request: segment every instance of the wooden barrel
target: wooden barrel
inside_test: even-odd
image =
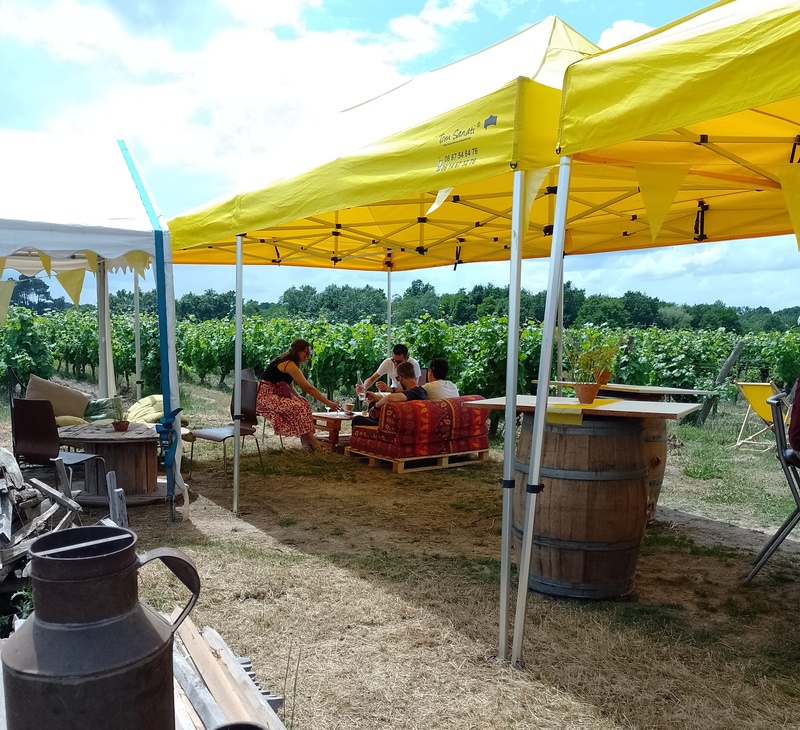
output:
[[[652,524],[656,516],[656,510],[665,472],[667,457],[667,436],[666,421],[662,419],[648,418],[642,420],[646,462],[648,470],[647,525]]]
[[[589,599],[607,599],[625,597],[633,591],[636,565],[646,522],[647,475],[641,419],[585,417],[581,425],[546,424],[541,474],[544,491],[537,495],[528,585],[532,590],[554,596]],[[532,431],[533,415],[525,413],[523,419],[516,460],[516,483],[512,509],[513,535],[520,556]]]

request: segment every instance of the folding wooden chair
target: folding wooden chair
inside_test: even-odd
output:
[[[780,463],[796,505],[794,510],[787,518],[758,555],[753,569],[744,582],[749,583],[761,569],[780,545],[800,521],[800,459],[794,451],[788,446],[785,425],[788,409],[784,394],[779,393],[767,399],[772,412],[776,444],[776,455]]]
[[[772,380],[767,383],[742,382],[734,381],[735,385],[747,402],[748,406],[735,446],[741,446],[756,447],[760,450],[766,451],[772,448],[772,442],[766,442],[762,437],[767,433],[773,430],[773,411],[767,401],[775,395],[779,395],[785,399],[785,395],[778,388]],[[783,419],[784,425],[788,417],[788,403],[784,402],[787,407],[787,412]]]
[[[83,465],[85,471],[92,467],[97,468],[98,483],[105,484],[105,463],[101,456],[91,453],[67,451],[60,448],[59,434],[52,404],[49,400],[12,398],[11,419],[13,454],[20,466],[41,466],[52,465],[58,482],[58,458],[66,469],[68,484],[71,490],[73,470],[75,466]]]
[[[240,431],[243,444],[245,436],[252,436],[256,445],[261,466],[263,471],[263,461],[257,436],[256,398],[258,385],[257,381],[244,377],[240,380],[241,386],[241,412]],[[227,451],[226,446],[227,440],[235,437],[236,431],[235,422],[221,427],[192,430],[189,474],[187,478],[191,478],[193,466],[193,459],[194,443],[197,438],[223,444],[223,458],[224,474],[227,475]],[[231,415],[235,419],[234,406],[234,397],[232,393],[230,409]]]

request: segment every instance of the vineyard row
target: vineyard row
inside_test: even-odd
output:
[[[711,388],[721,365],[741,338],[746,345],[730,377],[759,381],[771,378],[780,384],[790,384],[800,371],[800,331],[738,335],[721,330],[616,329],[590,326],[572,328],[572,337],[585,340],[591,331],[604,339],[622,342],[612,377],[617,382],[692,388]],[[370,375],[387,352],[386,326],[364,322],[349,324],[299,320],[268,320],[248,316],[243,323],[243,367],[261,368],[299,336],[312,342],[313,356],[306,368],[310,381],[331,395],[350,392],[357,378]],[[393,342],[406,342],[412,355],[424,365],[435,355],[449,359],[451,376],[463,393],[479,393],[491,398],[505,392],[507,321],[501,317],[484,317],[465,325],[452,325],[426,316],[392,328]],[[65,372],[94,374],[98,362],[96,318],[93,313],[70,310],[40,317],[23,308],[11,307],[6,325],[0,331],[0,359],[24,378],[32,372],[47,378],[57,369]],[[229,385],[234,366],[234,322],[227,320],[178,321],[175,347],[180,371],[211,385]],[[135,371],[134,322],[131,314],[112,317],[112,339],[117,378],[130,384]],[[541,324],[531,322],[521,327],[519,343],[519,392],[531,392],[531,380],[537,378],[541,339]],[[144,315],[140,327],[143,378],[147,392],[158,390],[160,378],[158,325],[156,317]],[[723,396],[734,392],[731,385],[723,388]]]

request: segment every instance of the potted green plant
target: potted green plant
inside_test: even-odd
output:
[[[127,431],[129,424],[125,417],[124,405],[122,399],[118,397],[113,397],[111,404],[112,426],[115,431],[122,432]]]
[[[576,396],[581,403],[592,403],[602,385],[609,381],[614,362],[621,344],[620,340],[610,338],[601,332],[590,330],[579,335],[570,332],[566,334],[564,341],[564,355],[571,379],[575,384],[574,388]]]

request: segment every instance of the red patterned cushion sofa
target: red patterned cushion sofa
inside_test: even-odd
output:
[[[453,456],[466,457],[475,453],[483,461],[488,453],[488,413],[484,409],[465,406],[466,402],[484,399],[476,394],[440,400],[420,400],[388,403],[382,408],[378,426],[353,426],[348,453],[368,457],[371,467],[383,462],[392,462],[392,472],[403,472],[407,466],[416,470],[456,466],[460,463]]]

